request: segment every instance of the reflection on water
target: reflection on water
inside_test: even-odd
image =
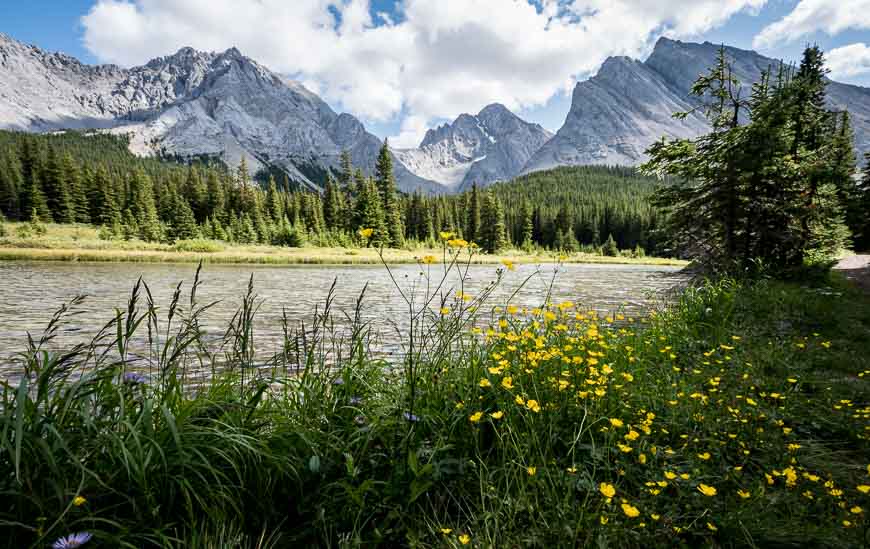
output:
[[[58,306],[77,295],[86,295],[87,299],[77,308],[79,314],[64,324],[55,343],[62,346],[89,341],[113,315],[116,308],[124,309],[133,283],[141,276],[148,286],[158,306],[168,307],[175,286],[182,280],[185,300],[196,270],[194,265],[112,263],[0,262],[0,364],[10,368],[9,357],[25,348],[27,331],[39,335]],[[253,274],[255,290],[261,303],[255,323],[257,353],[270,354],[280,349],[282,308],[291,322],[311,320],[315,306],[322,306],[333,280],[338,280],[333,310],[351,312],[362,289],[368,283],[362,314],[380,334],[384,352],[390,352],[396,349],[396,328],[401,330],[408,308],[382,266],[260,266],[210,265],[203,268],[203,282],[198,291],[198,303],[220,301],[207,313],[205,327],[214,335],[221,333],[236,310],[246,290],[249,277]],[[540,306],[552,286],[552,302],[570,300],[586,308],[607,311],[621,310],[636,312],[663,291],[674,286],[681,278],[674,267],[627,265],[562,265],[554,278],[554,265],[524,265],[505,273],[489,304],[500,305],[519,289],[511,302],[519,306]],[[470,266],[464,292],[474,295],[496,278],[497,266]],[[419,267],[412,265],[392,267],[393,277],[404,289],[426,286]],[[458,288],[459,278],[452,275],[442,290],[451,297]],[[439,280],[442,266],[432,265],[432,278]]]

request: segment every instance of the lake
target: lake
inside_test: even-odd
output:
[[[78,294],[88,296],[75,310],[79,313],[63,325],[54,345],[65,346],[89,341],[112,316],[115,308],[124,309],[134,283],[141,275],[159,307],[167,309],[176,285],[183,280],[183,301],[185,305],[197,266],[184,264],[85,263],[0,261],[0,376],[14,374],[11,357],[25,348],[28,331],[38,337],[57,308]],[[252,274],[260,305],[254,326],[258,354],[270,354],[280,349],[282,309],[292,322],[311,320],[315,306],[322,306],[333,280],[337,281],[333,309],[351,313],[362,288],[368,283],[362,313],[381,336],[384,354],[397,352],[397,329],[401,331],[408,308],[383,266],[292,266],[206,265],[203,271],[197,302],[219,301],[207,314],[205,326],[213,334],[220,335],[239,306]],[[502,305],[515,292],[511,302],[519,306],[541,306],[550,287],[553,302],[570,300],[585,308],[606,312],[622,310],[628,314],[637,313],[683,279],[675,266],[565,264],[560,266],[546,265],[518,265],[515,271],[506,271],[487,304]],[[464,292],[474,296],[496,278],[498,265],[469,266]],[[406,291],[426,285],[419,265],[391,266],[393,277]],[[459,276],[449,276],[441,291],[452,297],[459,288]],[[436,264],[428,268],[434,285],[440,280],[443,267]]]

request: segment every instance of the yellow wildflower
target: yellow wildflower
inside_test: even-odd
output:
[[[420,260],[425,264],[431,264],[435,263],[437,260],[436,256],[430,255],[426,255]]]
[[[539,403],[535,400],[531,399],[527,401],[526,406],[528,409],[536,413],[540,412],[541,409]]]
[[[479,385],[480,387],[485,388],[491,387],[491,383],[488,379],[484,378],[480,380]]]
[[[361,228],[358,232],[359,235],[363,238],[367,239],[371,237],[373,235],[374,229],[370,228]]]
[[[80,496],[76,496],[73,500],[72,503],[74,506],[79,507],[87,503],[87,501],[84,497]]]
[[[439,235],[442,240],[448,240],[452,238],[453,234],[452,232],[441,231],[440,233],[439,231]]]
[[[666,471],[664,474],[665,477],[670,480],[674,480],[677,476],[676,474],[670,471]]]
[[[469,419],[472,423],[476,423],[478,422],[482,419],[483,415],[483,413],[479,411],[477,412],[476,412],[470,416],[469,415]]]
[[[697,488],[699,492],[706,496],[711,497],[716,495],[717,491],[715,487],[709,486],[703,483],[700,483]]]
[[[526,471],[529,476],[534,476],[536,473],[537,468],[534,466],[530,466],[526,468]]]
[[[467,534],[463,534],[458,537],[459,542],[463,545],[466,545],[470,543],[471,539]]]
[[[737,493],[738,494],[740,498],[745,499],[749,498],[751,495],[751,493],[747,491],[743,490],[738,490]]]
[[[622,427],[624,424],[620,419],[612,418],[609,420],[612,426],[618,428]]]
[[[857,488],[858,491],[864,494],[866,494],[870,493],[870,485],[858,485]]]
[[[708,521],[706,525],[709,530],[713,532],[715,532],[719,529],[716,526],[709,522]]]
[[[853,506],[850,510],[851,513],[856,514],[861,514],[863,511],[864,510],[860,507],[856,505],[857,506]]]
[[[512,377],[508,376],[504,377],[501,381],[501,385],[504,389],[509,390],[513,389]]]
[[[614,497],[615,493],[615,487],[611,484],[601,482],[599,486],[599,490],[601,494],[608,498]]]
[[[513,262],[509,260],[505,259],[500,262],[506,267],[507,270],[511,271],[515,270],[515,266]]]
[[[450,308],[445,306],[446,307],[441,307],[440,310],[441,315],[448,315],[450,312]]]
[[[502,418],[504,414],[504,412],[502,411],[498,411],[490,414],[490,417],[497,420]]]
[[[639,510],[635,507],[627,503],[621,503],[621,507],[625,515],[630,518],[634,518],[640,515]]]
[[[697,457],[703,460],[709,460],[711,456],[709,452],[705,452],[701,454],[696,455],[698,456]]]
[[[443,535],[449,535],[451,532],[452,534],[452,529],[448,528],[441,528],[440,530]]]

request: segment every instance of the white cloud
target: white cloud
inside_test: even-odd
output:
[[[767,26],[754,38],[753,45],[757,48],[765,48],[781,43],[791,42],[816,32],[821,31],[831,36],[848,29],[870,29],[870,0],[801,0],[792,12],[781,19]]]
[[[831,71],[830,76],[835,79],[852,77],[865,74],[870,74],[870,46],[864,43],[856,43],[833,49],[826,53],[826,65]]]
[[[540,10],[523,0],[402,0],[400,17],[371,17],[368,0],[121,0],[99,0],[83,19],[85,47],[101,60],[131,66],[186,46],[217,51],[233,46],[272,69],[305,81],[328,101],[367,120],[386,121],[401,117],[401,133],[390,141],[397,146],[417,145],[429,121],[477,111],[488,103],[499,101],[514,110],[542,105],[558,92],[570,89],[576,78],[590,75],[608,55],[644,55],[658,36],[692,37],[722,24],[737,12],[758,10],[768,0],[542,0]],[[340,13],[340,25],[331,12]]]

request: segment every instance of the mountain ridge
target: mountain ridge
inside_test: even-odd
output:
[[[217,155],[230,165],[237,165],[244,155],[253,171],[268,164],[284,169],[290,178],[311,189],[320,187],[310,174],[318,169],[337,168],[341,151],[348,150],[355,165],[371,175],[382,141],[365,129],[361,122],[348,113],[336,113],[323,100],[298,83],[284,79],[232,47],[223,52],[201,52],[187,46],[170,55],[155,58],[143,65],[126,69],[112,65],[87,65],[66,54],[48,52],[19,42],[4,34],[0,36],[0,127],[28,131],[48,131],[60,129],[101,129],[131,135],[131,149],[138,154]],[[400,163],[396,163],[396,176],[402,191],[442,192],[441,186],[412,174]]]
[[[188,46],[129,69],[110,64],[88,65],[66,54],[41,50],[0,33],[0,128],[47,132],[60,129],[94,129],[129,135],[131,151],[141,155],[217,156],[233,167],[245,156],[252,171],[268,166],[277,167],[306,189],[320,190],[324,173],[338,168],[340,153],[347,149],[355,166],[372,175],[382,142],[351,114],[335,112],[325,101],[299,83],[273,72],[233,47],[221,52],[202,52]],[[624,56],[607,57],[595,75],[576,84],[564,123],[555,134],[516,115],[500,103],[491,103],[475,114],[462,113],[452,121],[427,130],[417,149],[391,149],[398,186],[401,191],[435,193],[466,190],[474,183],[486,185],[536,171],[570,165],[636,165],[644,160],[647,147],[663,136],[689,139],[710,130],[705,118],[693,110],[699,103],[688,92],[696,77],[713,64],[720,45],[683,42],[662,37],[644,61]],[[870,89],[830,80],[827,99],[831,108],[851,111],[857,153],[870,152]],[[764,70],[781,62],[748,50],[724,46],[738,77],[748,88]],[[672,118],[676,111],[691,112],[683,119]]]
[[[709,42],[699,43],[683,42],[661,37],[645,61],[624,57],[610,57],[604,62],[596,75],[575,85],[571,105],[565,122],[553,138],[537,151],[520,171],[524,174],[564,165],[637,165],[646,159],[645,150],[663,135],[672,138],[692,138],[710,130],[707,122],[698,112],[692,112],[683,120],[672,118],[674,112],[688,112],[698,106],[698,100],[688,94],[693,82],[713,64],[720,47]],[[870,148],[870,89],[828,80],[828,106],[836,110],[849,110],[855,134],[855,145],[859,160]],[[735,75],[747,89],[759,79],[762,70],[779,65],[782,61],[766,57],[753,51],[725,45],[726,55],[733,64]]]

